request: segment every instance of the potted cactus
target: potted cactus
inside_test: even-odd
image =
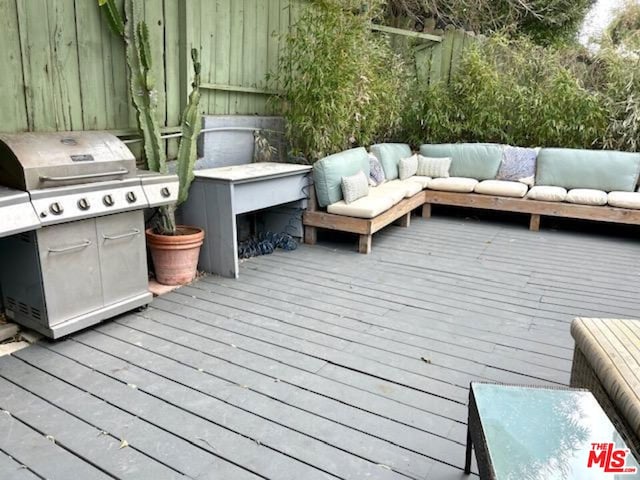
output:
[[[204,239],[204,231],[198,227],[176,225],[175,214],[177,207],[187,199],[190,186],[194,177],[193,171],[197,155],[197,140],[200,130],[199,102],[200,98],[200,66],[197,49],[191,49],[194,72],[192,87],[181,121],[181,137],[178,150],[176,172],[179,178],[178,199],[175,205],[160,208],[154,225],[146,231],[147,242],[150,248],[157,281],[169,285],[185,284],[195,279],[200,248]],[[138,125],[143,138],[144,153],[148,169],[160,173],[168,173],[167,160],[157,116],[157,95],[151,70],[152,62],[148,28],[144,21],[137,21],[136,0],[125,0],[125,22],[115,4],[115,0],[98,0],[99,5],[105,13],[112,31],[124,39],[130,82],[130,95],[137,114]]]

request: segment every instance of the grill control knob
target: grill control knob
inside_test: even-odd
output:
[[[64,209],[63,208],[58,202],[55,202],[51,204],[49,208],[50,212],[55,215],[59,215],[63,213]]]
[[[115,202],[114,203],[113,197],[109,194],[108,194],[103,197],[103,202],[105,206],[109,207],[113,206]]]
[[[78,202],[77,204],[79,209],[85,211],[89,209],[90,208],[90,204],[88,200],[85,198],[81,198]]]
[[[136,194],[132,191],[131,191],[126,194],[126,200],[130,203],[135,203],[137,199],[137,198]]]
[[[168,197],[171,195],[170,191],[168,187],[163,187],[160,192],[162,196],[163,197],[167,198]]]

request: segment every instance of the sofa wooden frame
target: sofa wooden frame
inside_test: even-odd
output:
[[[359,218],[327,213],[318,209],[315,192],[311,186],[308,208],[303,215],[304,235],[304,243],[315,244],[317,240],[317,228],[354,233],[359,235],[358,252],[370,254],[373,234],[395,221],[400,226],[409,227],[412,210],[422,207],[422,218],[431,218],[431,206],[435,204],[530,214],[530,230],[539,231],[542,216],[552,216],[615,223],[640,225],[640,210],[636,210],[605,206],[591,206],[559,202],[553,202],[471,193],[459,193],[430,190],[424,190],[409,198],[404,199],[390,209],[371,219]]]
[[[318,228],[354,233],[359,235],[358,252],[366,254],[370,253],[373,234],[390,224],[396,222],[399,226],[406,227],[410,225],[411,212],[424,204],[424,191],[419,192],[411,197],[404,199],[386,211],[371,219],[359,218],[333,214],[318,210],[315,192],[313,185],[310,190],[307,210],[303,213],[304,237],[304,242],[308,244],[315,244],[317,240],[317,232]]]
[[[539,231],[541,216],[550,216],[589,220],[613,223],[632,224],[640,224],[640,210],[627,209],[608,206],[592,206],[559,202],[552,202],[509,197],[502,197],[490,195],[471,193],[458,193],[429,190],[422,191],[424,199],[423,212],[423,218],[429,218],[432,204],[446,205],[530,214],[530,230]]]

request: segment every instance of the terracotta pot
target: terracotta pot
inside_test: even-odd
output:
[[[195,278],[197,271],[197,266],[200,248],[203,243],[205,235],[201,228],[179,225],[176,235],[164,235],[155,233],[151,228],[146,230],[147,243],[150,249],[154,265],[156,280],[160,283],[166,285],[182,285],[190,282]]]

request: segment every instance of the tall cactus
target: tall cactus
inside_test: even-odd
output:
[[[148,28],[145,21],[135,22],[136,15],[134,1],[128,1],[124,3],[127,10],[125,29],[126,58],[130,71],[130,94],[137,113],[137,121],[143,137],[143,143],[147,165],[150,170],[166,174],[167,169],[166,162],[166,154],[157,117],[157,99],[158,95],[155,89],[155,83],[151,69],[152,63]]]
[[[192,89],[189,95],[187,104],[182,114],[181,131],[182,134],[178,150],[177,167],[177,171],[180,181],[178,199],[178,205],[187,200],[189,188],[194,178],[194,168],[197,155],[197,140],[200,133],[201,127],[199,107],[201,75],[201,65],[199,61],[198,50],[192,47],[191,54],[194,71],[194,78],[192,84]]]
[[[157,119],[157,95],[152,74],[152,59],[148,27],[144,21],[137,21],[136,0],[125,0],[126,23],[119,12],[114,0],[98,0],[98,4],[105,12],[109,25],[113,32],[124,40],[126,47],[126,58],[130,79],[130,93],[136,111],[139,128],[142,134],[146,163],[150,170],[162,173],[167,173],[167,161],[159,123]],[[193,171],[197,155],[197,140],[201,128],[199,111],[201,66],[196,49],[191,49],[194,71],[194,78],[187,104],[183,112],[181,128],[182,134],[178,150],[177,171],[179,178],[179,188],[178,201],[176,205],[161,208],[158,228],[162,234],[176,234],[175,213],[176,207],[187,199],[189,189],[194,177]]]

